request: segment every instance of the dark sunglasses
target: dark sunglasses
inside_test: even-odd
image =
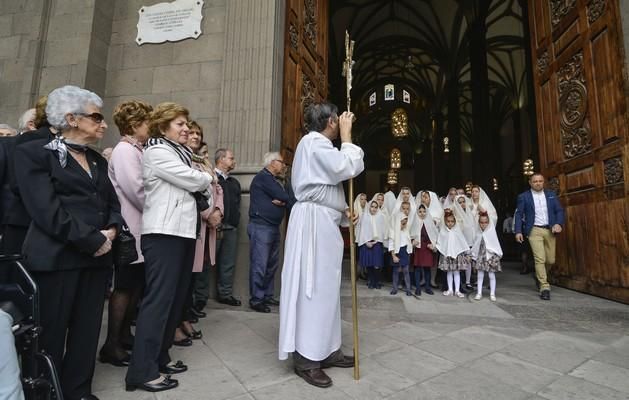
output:
[[[105,118],[103,114],[96,112],[90,114],[80,113],[76,114],[79,115],[92,119],[95,123],[99,123],[99,124],[103,122]]]

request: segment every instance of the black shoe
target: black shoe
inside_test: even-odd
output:
[[[473,289],[473,286],[471,284],[467,284],[466,282],[465,287],[467,289]]]
[[[268,306],[263,303],[259,303],[255,304],[250,304],[250,308],[258,312],[265,313],[269,313],[272,311],[271,310]]]
[[[550,300],[550,291],[548,290],[542,290],[541,295],[540,293],[540,298],[543,300]]]
[[[434,293],[432,289],[430,288],[428,288],[425,290],[426,294],[430,295],[434,295]]]
[[[199,318],[195,316],[191,316],[185,320],[189,321],[187,322],[193,323],[197,323],[199,322]]]
[[[190,314],[197,318],[204,318],[208,315],[203,311],[198,310],[194,307],[191,307],[189,311]]]
[[[198,311],[203,311],[206,305],[206,303],[204,302],[200,302],[200,301],[196,303],[195,303],[193,307]]]
[[[420,296],[421,296],[421,291],[420,289],[416,289],[415,291],[415,295]]]
[[[160,366],[159,368],[159,372],[165,374],[173,374],[182,373],[188,370],[188,366],[184,364],[181,360],[179,360],[173,364],[168,364],[164,366]]]
[[[105,352],[101,351],[99,353],[99,361],[102,363],[110,364],[117,367],[128,367],[130,363],[130,357],[128,354],[124,358],[120,359]]]
[[[295,373],[302,378],[308,383],[317,387],[326,388],[332,385],[332,379],[320,369],[315,369],[302,371],[295,369]]]
[[[333,362],[327,363],[323,361],[321,363],[321,368],[339,367],[340,368],[350,368],[354,367],[354,362],[355,360],[353,356],[344,356],[342,360],[340,360]]]
[[[228,305],[233,306],[241,306],[241,301],[237,299],[232,296],[231,296],[224,298],[220,298],[217,300],[219,303]]]
[[[153,384],[148,383],[136,384],[126,383],[125,390],[128,391],[134,391],[138,389],[144,390],[150,392],[158,392],[172,389],[178,387],[178,380],[174,379],[171,379],[170,375],[166,375],[164,380],[162,382]]]
[[[264,299],[264,304],[274,306],[279,306],[280,302],[276,299],[271,297],[269,298]]]
[[[187,347],[192,346],[192,339],[188,337],[185,338],[180,340],[174,340],[172,343],[173,345],[183,347]]]
[[[191,339],[196,340],[202,339],[203,338],[203,334],[201,330],[195,330],[193,326],[191,329],[193,330],[190,332],[189,332],[181,326],[180,328],[183,332],[185,334]]]

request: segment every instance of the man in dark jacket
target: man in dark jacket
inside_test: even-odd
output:
[[[521,244],[524,240],[524,233],[527,237],[534,256],[536,277],[539,284],[541,300],[550,300],[550,285],[547,280],[547,267],[555,263],[555,236],[563,231],[564,213],[558,198],[554,192],[544,189],[544,176],[538,173],[531,176],[529,182],[531,189],[520,194],[517,200],[517,209],[515,215],[515,239]]]
[[[238,246],[238,237],[237,230],[240,218],[241,187],[239,182],[229,174],[234,169],[236,164],[233,152],[229,149],[221,148],[215,152],[215,169],[223,192],[224,206],[224,214],[216,246],[217,286],[217,299],[219,303],[235,306],[241,306],[241,301],[233,297],[233,284],[236,258]]]
[[[286,170],[286,165],[281,155],[276,152],[265,153],[264,160],[264,168],[253,179],[250,188],[249,222],[247,230],[250,241],[250,307],[256,311],[270,313],[269,305],[278,305],[279,303],[274,297],[274,277],[279,264],[280,226],[285,214],[286,210],[290,210],[295,201],[290,188],[285,186],[279,179],[283,178]]]

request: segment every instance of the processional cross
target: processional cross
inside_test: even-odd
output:
[[[355,230],[353,221],[354,211],[353,203],[354,193],[353,177],[349,182],[349,193],[350,219],[349,234],[350,232],[350,263],[352,290],[352,307],[353,329],[354,368],[354,379],[358,381],[360,377],[359,366],[359,353],[358,322],[357,291],[356,278],[357,280],[356,263]],[[352,59],[355,41],[350,40],[349,32],[345,31],[345,48],[346,56],[343,65],[343,75],[346,79],[346,87],[347,111],[350,112],[351,104],[352,70],[354,60]]]

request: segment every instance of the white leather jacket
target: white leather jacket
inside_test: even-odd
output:
[[[199,171],[188,166],[181,160],[173,148],[164,144],[156,144],[144,150],[143,165],[143,176],[145,199],[142,220],[142,234],[163,234],[196,239],[198,214],[196,202],[191,193],[206,190],[212,182],[212,176],[208,173]],[[212,198],[207,201],[212,205]]]

